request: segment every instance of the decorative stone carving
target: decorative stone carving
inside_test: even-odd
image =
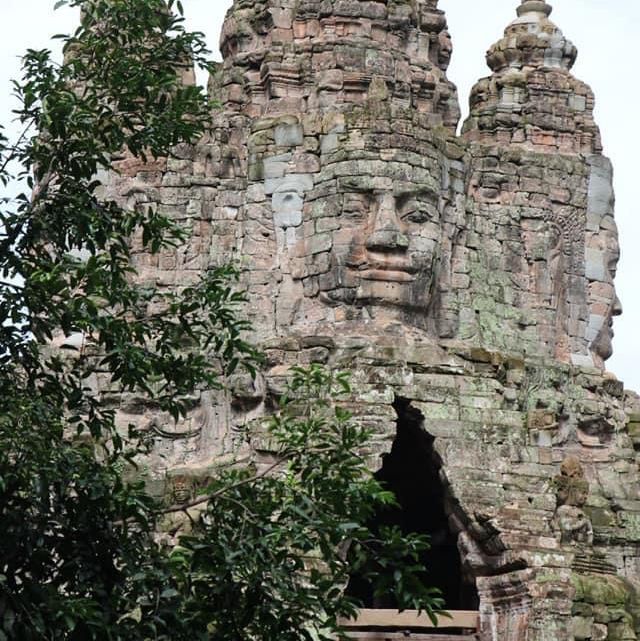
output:
[[[561,543],[593,544],[593,528],[590,521],[581,508],[586,504],[589,491],[589,484],[585,477],[584,471],[578,459],[573,456],[568,456],[563,462],[560,469],[560,475],[554,479],[557,490],[557,498],[558,506],[553,521],[554,529],[560,537]]]
[[[585,477],[584,470],[578,459],[574,456],[568,456],[562,463],[560,469],[560,474],[554,480],[557,490],[557,498],[558,506],[566,506],[583,507],[587,501],[589,490],[589,484]]]

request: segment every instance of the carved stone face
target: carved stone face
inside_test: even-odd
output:
[[[415,150],[380,148],[380,144],[368,144],[376,137],[375,129],[368,131],[357,129],[350,133],[343,133],[335,143],[335,152],[323,155],[320,171],[314,176],[314,186],[305,184],[302,199],[291,197],[292,208],[301,213],[302,226],[297,228],[298,241],[294,244],[283,239],[298,262],[297,278],[303,281],[306,299],[327,309],[335,308],[337,319],[400,319],[414,326],[426,328],[432,311],[442,269],[443,213],[448,204],[448,163],[430,142],[418,143]],[[277,219],[288,209],[282,203],[273,214]],[[363,149],[353,149],[362,139],[368,139]]]
[[[448,30],[444,28],[438,35],[438,45],[437,64],[441,69],[446,70],[450,63],[453,51],[453,48],[451,36]]]
[[[586,258],[586,273],[589,283],[589,299],[590,303],[588,332],[589,338],[593,338],[590,347],[598,366],[612,356],[613,324],[614,317],[622,314],[622,307],[615,290],[614,282],[619,256],[619,245],[616,226],[612,214],[607,214],[601,221],[599,232],[587,239]]]
[[[430,302],[438,268],[441,231],[440,220],[440,196],[437,183],[430,171],[404,163],[379,161],[370,163],[371,173],[361,179],[343,182],[339,189],[340,209],[335,223],[340,226],[334,233],[330,262],[335,279],[326,283],[337,288],[325,291],[328,300],[337,300],[375,308],[399,306],[408,310],[425,313]]]
[[[587,283],[588,309],[588,320],[586,332],[590,352],[595,365],[601,367],[612,354],[613,324],[614,317],[622,313],[622,307],[616,294],[614,281],[620,253],[617,228],[613,215],[615,199],[613,189],[611,164],[605,159],[591,160],[591,171],[589,184],[584,257],[584,271]]]

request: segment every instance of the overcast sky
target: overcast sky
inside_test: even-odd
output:
[[[580,54],[573,73],[593,87],[597,100],[597,120],[602,130],[605,152],[614,162],[617,199],[616,216],[620,230],[622,257],[616,283],[625,312],[615,323],[615,352],[607,367],[630,387],[640,392],[640,342],[636,333],[640,328],[640,247],[635,247],[635,240],[640,241],[640,222],[634,183],[640,180],[635,171],[640,153],[640,126],[637,120],[640,97],[637,68],[640,62],[640,3],[636,0],[555,0],[555,10],[551,18],[578,47]],[[440,0],[440,7],[446,11],[454,46],[454,55],[449,76],[458,86],[464,112],[470,88],[475,81],[489,72],[483,59],[486,49],[500,37],[505,27],[514,17],[519,0]],[[0,27],[0,85],[6,89],[0,93],[0,122],[8,123],[10,119],[10,79],[19,75],[19,56],[27,47],[40,48],[48,46],[48,36],[73,30],[77,17],[68,9],[53,11],[54,0],[2,0],[3,18]],[[205,32],[215,57],[219,59],[217,45],[222,19],[232,0],[182,0],[189,28]]]

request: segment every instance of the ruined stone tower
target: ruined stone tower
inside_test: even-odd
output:
[[[639,403],[603,367],[611,353],[612,319],[621,311],[613,285],[618,254],[610,164],[602,153],[592,91],[570,73],[578,51],[549,19],[551,7],[543,0],[523,0],[504,36],[486,55],[492,74],[473,87],[470,116],[457,135],[460,113],[456,88],[445,75],[452,49],[444,15],[434,0],[235,0],[224,24],[221,45],[225,61],[211,82],[211,92],[221,103],[211,135],[197,146],[177,149],[177,157],[152,166],[126,165],[111,188],[131,204],[145,202],[179,214],[191,237],[175,255],[137,257],[141,277],[171,287],[190,281],[214,264],[237,259],[251,303],[247,311],[267,360],[257,380],[237,377],[226,394],[204,394],[187,424],[166,426],[178,436],[158,442],[154,463],[155,475],[185,493],[267,413],[291,365],[318,361],[352,373],[354,418],[375,429],[371,463],[396,490],[406,510],[432,535],[436,559],[446,559],[446,568],[433,571],[453,609],[480,609],[480,639],[494,641],[632,640],[640,630],[640,502],[637,454],[640,444]],[[145,414],[132,418],[140,422],[166,420]]]

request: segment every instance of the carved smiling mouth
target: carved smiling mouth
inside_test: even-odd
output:
[[[614,327],[614,318],[615,317],[611,316],[608,321],[607,326],[608,324],[608,332],[609,336],[613,339],[615,335],[613,327]]]
[[[367,269],[361,272],[360,273],[360,277],[365,280],[399,282],[411,282],[415,281],[415,275],[405,270],[397,270],[386,268],[382,269]]]
[[[417,269],[406,259],[390,257],[380,260],[373,260],[362,264],[357,267],[360,278],[366,280],[396,282],[402,283],[415,281]]]

